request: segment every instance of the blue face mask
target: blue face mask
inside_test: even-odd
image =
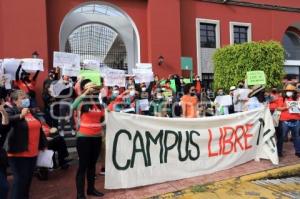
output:
[[[29,108],[30,104],[30,101],[27,97],[25,100],[24,98],[21,102],[21,107],[24,108]]]

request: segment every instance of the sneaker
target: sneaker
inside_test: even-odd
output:
[[[296,156],[300,158],[300,153],[295,153]]]

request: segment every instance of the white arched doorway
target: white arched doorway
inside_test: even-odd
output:
[[[287,79],[294,79],[299,80],[300,70],[300,24],[295,24],[291,26],[286,30],[282,40],[282,44],[284,48],[285,52],[285,70],[287,75]]]
[[[96,1],[94,2],[88,2],[81,4],[70,11],[65,17],[61,25],[59,38],[60,42],[60,51],[70,52],[78,54],[81,56],[81,62],[85,59],[96,59],[102,64],[115,68],[126,70],[130,73],[135,65],[140,62],[140,38],[136,26],[132,20],[123,10],[112,4],[100,1]]]

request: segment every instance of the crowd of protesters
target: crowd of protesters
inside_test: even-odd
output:
[[[249,88],[243,80],[229,88],[219,88],[215,94],[207,88],[203,88],[199,76],[190,79],[189,83],[185,83],[184,78],[178,75],[170,75],[168,79],[161,79],[156,75],[153,81],[136,83],[134,76],[128,76],[125,87],[114,86],[110,87],[104,86],[105,82],[101,79],[102,87],[83,77],[72,77],[61,75],[59,69],[51,69],[43,85],[42,98],[44,102],[43,113],[39,107],[36,98],[36,82],[39,72],[31,74],[23,70],[20,65],[16,74],[16,79],[13,83],[13,89],[7,91],[2,83],[0,89],[0,126],[1,130],[0,143],[0,198],[8,198],[8,184],[6,178],[6,169],[8,165],[12,168],[13,182],[11,190],[11,198],[16,199],[29,198],[30,183],[35,170],[37,157],[40,150],[51,149],[57,152],[58,158],[58,165],[54,166],[64,169],[68,169],[68,152],[64,137],[67,131],[77,137],[77,151],[79,159],[79,165],[76,176],[77,198],[85,198],[85,176],[87,176],[87,194],[100,197],[104,195],[95,188],[96,163],[105,148],[105,127],[104,122],[105,110],[158,117],[176,117],[193,118],[232,114],[255,109],[264,106],[268,106],[272,114],[280,112],[276,129],[278,156],[284,156],[283,145],[290,131],[296,154],[300,158],[300,114],[290,112],[286,102],[299,101],[299,87],[294,83],[285,84],[281,90],[277,88],[267,89],[260,84]],[[231,104],[224,105],[220,102],[221,96],[230,96]],[[103,166],[101,171],[105,172],[104,161]],[[175,82],[175,86],[171,86],[171,82]],[[35,52],[32,56],[39,56]]]

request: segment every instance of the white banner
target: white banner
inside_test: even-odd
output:
[[[71,53],[59,52],[54,52],[53,57],[53,67],[66,68],[77,68],[80,72],[80,56],[76,54]]]
[[[262,108],[247,112],[229,115],[194,119],[178,118],[163,118],[112,112],[107,112],[106,155],[106,164],[105,189],[115,189],[136,187],[208,174],[218,171],[228,169],[252,160],[261,158],[270,159],[273,164],[278,164],[278,160],[276,144],[274,135],[275,131],[269,109]]]
[[[23,61],[22,66],[22,67],[25,71],[29,72],[30,71],[44,71],[43,63],[43,59],[26,58],[21,60]]]

